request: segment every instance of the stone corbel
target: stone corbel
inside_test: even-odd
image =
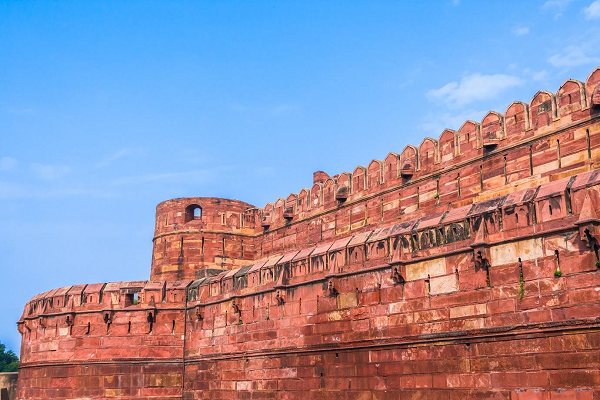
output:
[[[149,303],[148,302],[148,307],[146,308],[147,320],[151,325],[156,321],[156,317],[157,311],[155,303],[153,298],[152,297]]]
[[[339,294],[338,290],[335,287],[333,279],[330,279],[327,284],[327,295],[330,297],[337,297]]]
[[[264,214],[262,218],[261,219],[261,225],[263,228],[267,228],[270,226],[271,222],[270,214]]]
[[[203,316],[201,312],[200,307],[196,307],[195,312],[196,317],[198,321],[202,321],[203,320]]]
[[[594,249],[594,244],[598,244],[600,240],[600,220],[596,212],[596,202],[593,201],[589,191],[588,191],[585,196],[581,211],[578,219],[575,223],[579,231],[580,239],[590,248]]]
[[[241,310],[237,304],[236,304],[235,300],[233,300],[232,305],[233,311],[237,314],[241,316]]]
[[[474,241],[470,246],[473,252],[473,262],[476,270],[483,269],[487,271],[490,265],[490,253],[489,246],[486,239],[485,230],[485,222],[482,220]]]
[[[289,220],[293,219],[294,215],[294,208],[292,207],[286,207],[284,208],[283,217],[288,220]]]
[[[276,299],[278,305],[283,305],[285,302],[284,298],[281,295],[279,289],[276,294],[275,300]]]
[[[576,223],[579,229],[579,234],[582,241],[585,242],[587,247],[592,248],[594,243],[598,243],[600,240],[600,221],[594,223],[588,223],[580,225]]]
[[[74,300],[71,296],[66,305],[69,310],[65,318],[66,325],[71,328],[74,324],[74,321],[76,313],[75,312]]]
[[[401,272],[401,267],[399,266],[393,266],[392,269],[391,275],[390,277],[395,284],[397,284],[404,285],[406,281]]]
[[[29,325],[28,321],[18,321],[17,324],[18,330],[22,336],[25,332],[31,332],[31,328]]]
[[[112,323],[113,313],[112,309],[107,309],[103,310],[103,320],[105,324],[110,324]]]

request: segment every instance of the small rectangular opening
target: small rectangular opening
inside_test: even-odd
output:
[[[134,305],[137,305],[139,301],[139,293],[137,292],[133,292],[129,293],[126,293],[125,296],[124,306],[126,307]]]
[[[591,159],[591,148],[590,133],[589,129],[586,129],[586,133],[587,149],[588,159]]]

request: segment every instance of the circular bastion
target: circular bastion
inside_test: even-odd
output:
[[[259,215],[257,208],[243,201],[209,197],[189,197],[168,200],[160,203],[156,209],[155,234],[153,240],[151,279],[163,281],[200,278],[222,270],[227,270],[245,265],[254,258],[254,247],[255,227],[259,225],[258,221]]]

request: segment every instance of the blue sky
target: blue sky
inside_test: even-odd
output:
[[[400,152],[406,144],[418,145],[425,136],[438,137],[444,127],[458,129],[465,119],[479,120],[490,108],[502,112],[514,100],[529,101],[538,89],[555,91],[567,77],[584,80],[600,61],[600,0],[500,1],[272,1],[112,1],[0,1],[0,340],[18,352],[20,338],[15,325],[27,300],[41,291],[72,284],[149,278],[155,204],[165,199],[186,196],[215,196],[237,198],[259,206],[310,186],[315,169],[335,174],[386,156],[389,151]]]

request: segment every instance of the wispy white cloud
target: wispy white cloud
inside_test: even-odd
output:
[[[570,45],[565,48],[564,51],[552,55],[548,60],[550,64],[556,67],[574,67],[589,64],[600,63],[600,57],[588,55],[587,46],[577,45]]]
[[[270,107],[270,113],[273,115],[285,115],[293,113],[299,110],[300,108],[299,106],[292,104],[281,104]]]
[[[597,1],[592,2],[589,6],[584,8],[584,12],[586,19],[595,19],[600,18],[600,0],[595,0]]]
[[[61,165],[39,164],[32,164],[31,167],[32,172],[40,179],[47,180],[54,180],[59,179],[66,175],[71,171],[70,167]]]
[[[523,80],[517,76],[501,74],[485,75],[478,73],[473,73],[462,78],[460,82],[451,82],[438,89],[432,89],[427,92],[427,98],[431,101],[443,102],[452,107],[460,107],[475,101],[492,98],[504,91],[510,88],[524,84]]]
[[[527,35],[529,32],[529,27],[515,27],[512,29],[512,33],[516,36],[520,36]]]
[[[525,68],[523,71],[523,75],[527,77],[533,81],[537,82],[546,80],[548,76],[548,72],[545,70],[538,71],[534,71],[529,68]]]
[[[215,158],[215,154],[209,153],[206,149],[200,148],[188,148],[182,149],[181,154],[179,159],[186,164],[191,165],[207,165],[207,163],[214,162]]]
[[[115,197],[117,194],[107,191],[93,189],[89,189],[73,187],[63,188],[41,188],[38,186],[29,186],[16,183],[6,182],[0,182],[0,199],[20,199],[27,198],[42,199],[59,198],[79,196],[86,196],[101,197],[105,198],[110,197]]]
[[[544,70],[537,72],[533,73],[532,80],[537,81],[543,81],[547,78],[548,74],[546,70]]]
[[[398,88],[403,89],[417,81],[419,81],[418,77],[422,74],[423,66],[419,66],[411,70],[405,75],[406,79],[398,85]]]
[[[460,4],[460,0],[452,0],[453,7],[454,6],[458,6]]]
[[[249,110],[250,108],[247,106],[243,104],[237,103],[231,103],[230,105],[229,103],[229,108],[234,111],[240,112],[244,112]]]
[[[244,113],[250,112],[255,113],[259,113],[263,115],[267,115],[276,116],[292,114],[302,109],[299,105],[286,103],[271,105],[256,106],[237,103],[229,103],[229,108],[233,111]]]
[[[115,179],[110,182],[109,186],[133,186],[167,180],[173,182],[180,182],[184,181],[189,184],[202,184],[210,181],[210,180],[219,178],[222,174],[224,172],[232,169],[232,167],[226,166],[212,169],[204,169],[179,172],[157,173],[138,175],[133,175]]]
[[[554,13],[554,18],[557,19],[561,17],[566,9],[570,3],[575,0],[548,0],[543,4],[542,8],[547,11]]]
[[[27,115],[27,116],[36,114],[36,113],[35,109],[31,108],[17,108],[11,107],[7,109],[6,110],[7,114],[16,115]]]
[[[102,168],[106,167],[110,165],[116,161],[129,155],[132,153],[132,150],[128,148],[124,148],[119,150],[113,154],[105,158],[96,164],[96,168]]]
[[[252,173],[251,175],[260,177],[272,175],[275,173],[275,169],[273,167],[267,166],[262,166],[252,169]]]
[[[10,171],[16,168],[18,162],[16,159],[9,157],[4,157],[0,158],[0,171]]]
[[[426,121],[418,126],[429,136],[435,137],[439,135],[447,128],[457,130],[462,126],[465,121],[470,120],[479,121],[488,112],[481,110],[468,110],[458,113],[451,113],[431,114],[426,117]]]

